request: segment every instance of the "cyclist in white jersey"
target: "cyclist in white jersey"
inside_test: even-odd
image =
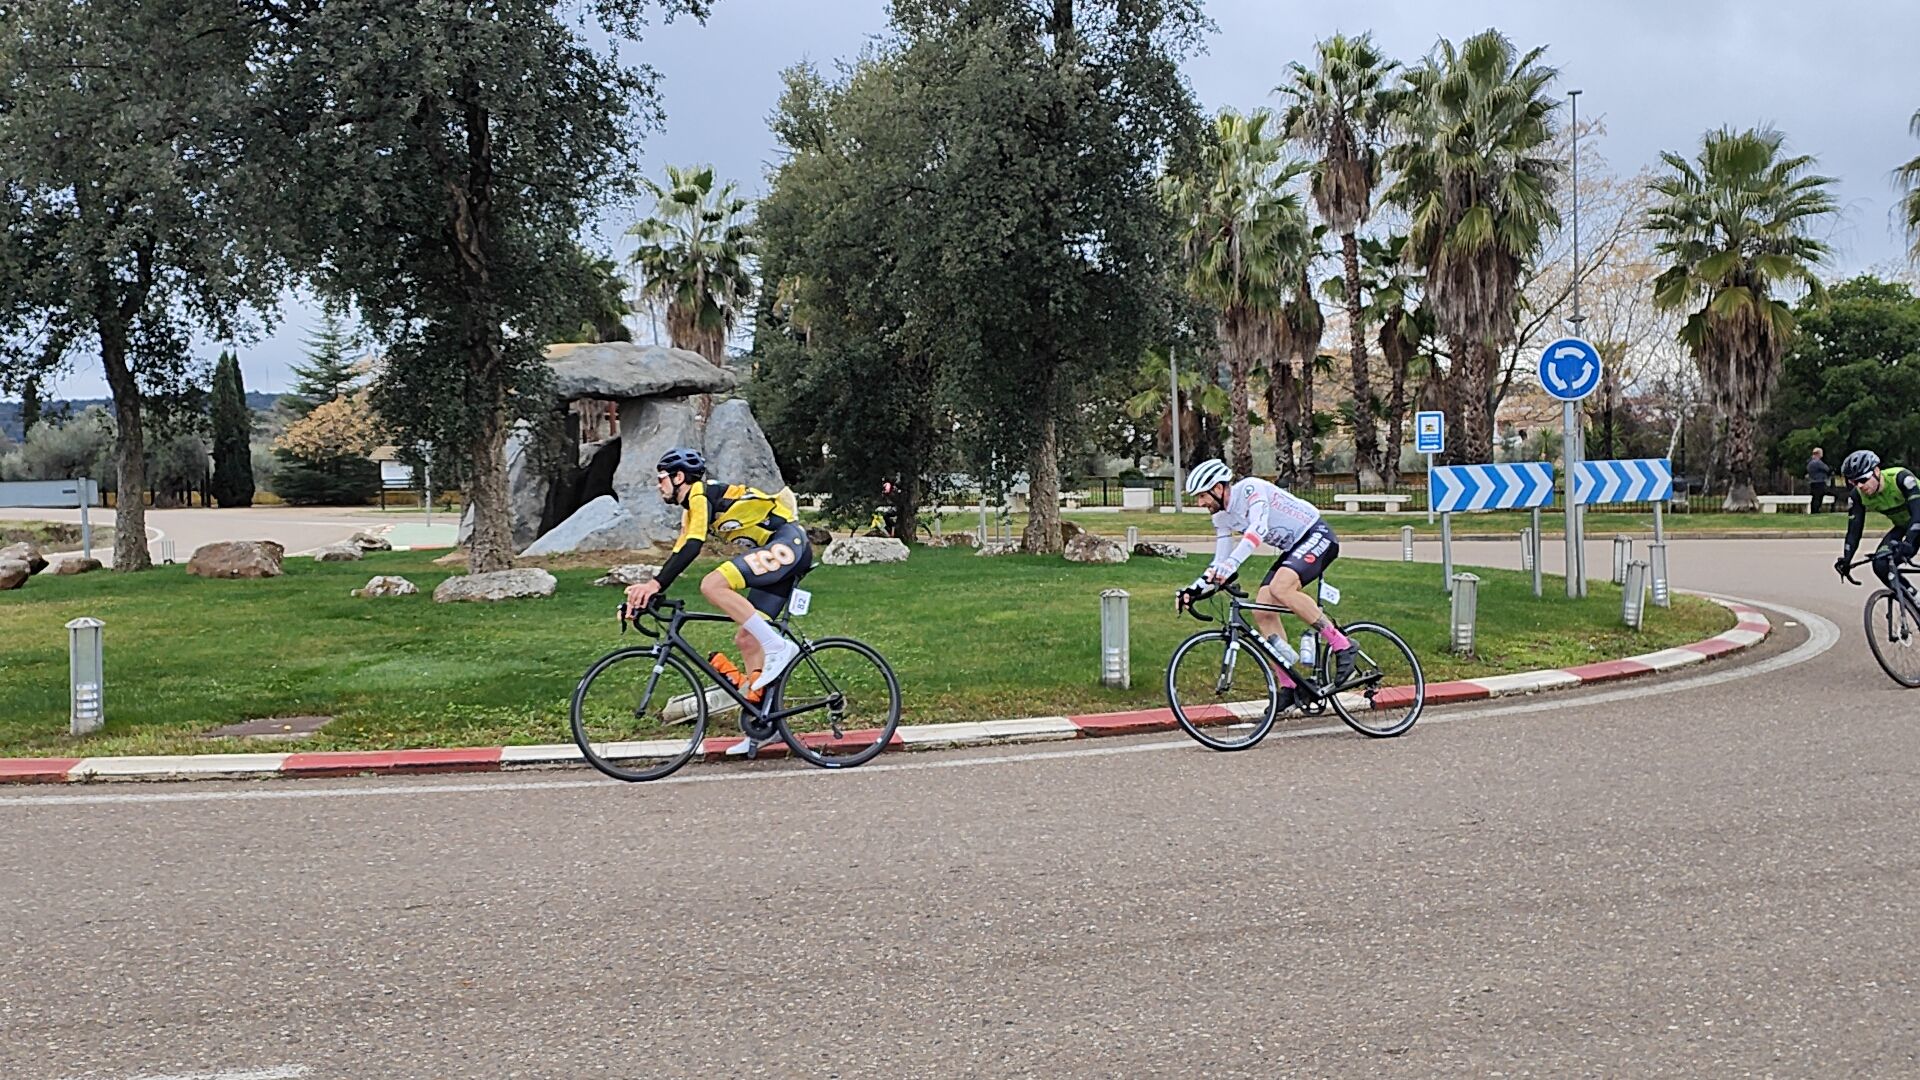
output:
[[[1246,477],[1235,482],[1228,466],[1218,459],[1208,459],[1189,472],[1186,489],[1198,505],[1210,511],[1216,531],[1216,557],[1203,575],[1181,594],[1180,606],[1232,577],[1263,542],[1282,553],[1265,575],[1255,598],[1259,603],[1284,607],[1314,628],[1334,653],[1337,682],[1350,677],[1358,651],[1304,588],[1321,577],[1340,552],[1338,540],[1315,506],[1260,477]],[[1270,643],[1285,644],[1284,627],[1278,612],[1254,611],[1255,621]],[[1291,700],[1292,679],[1284,672],[1277,672],[1286,698]],[[1290,650],[1276,649],[1284,657]]]

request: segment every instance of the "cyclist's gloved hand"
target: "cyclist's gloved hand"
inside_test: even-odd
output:
[[[1850,562],[1849,558],[1843,555],[1835,560],[1833,565],[1837,574],[1844,578],[1847,576],[1850,568]]]
[[[1916,553],[1916,549],[1913,543],[1903,539],[1894,543],[1891,550],[1895,563],[1904,563],[1913,559]]]

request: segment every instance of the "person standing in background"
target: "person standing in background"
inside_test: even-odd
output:
[[[1806,469],[1806,476],[1809,483],[1812,500],[1809,513],[1814,514],[1821,513],[1823,504],[1828,496],[1832,469],[1824,462],[1822,448],[1817,447],[1812,450]]]

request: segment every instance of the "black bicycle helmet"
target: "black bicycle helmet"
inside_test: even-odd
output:
[[[700,479],[706,474],[706,463],[703,455],[697,450],[682,447],[669,450],[660,460],[657,466],[659,472],[669,474],[677,472],[685,473],[690,480]]]
[[[1844,479],[1851,483],[1858,483],[1881,468],[1881,460],[1875,452],[1868,450],[1856,450],[1848,455],[1844,460],[1841,467],[1841,473]]]

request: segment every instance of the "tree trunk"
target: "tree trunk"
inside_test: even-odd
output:
[[[1385,470],[1381,457],[1365,338],[1364,310],[1362,302],[1358,241],[1354,233],[1345,233],[1342,238],[1345,269],[1346,305],[1350,331],[1353,405],[1353,433],[1355,444],[1355,466],[1360,486],[1379,485]]]
[[[1492,462],[1492,435],[1489,399],[1492,351],[1487,342],[1458,339],[1453,342],[1456,368],[1450,377],[1454,410],[1459,419],[1459,439],[1452,455],[1454,462],[1478,464]]]
[[[1037,554],[1054,554],[1062,551],[1059,505],[1060,483],[1056,421],[1050,416],[1042,422],[1040,440],[1032,455],[1029,470],[1029,520],[1023,534],[1023,544],[1025,552]]]
[[[102,316],[99,325],[103,361],[115,408],[116,507],[115,522],[114,571],[127,573],[152,567],[146,536],[144,494],[147,482],[141,396],[136,379],[127,364],[126,325],[111,316]]]
[[[484,573],[512,568],[515,553],[509,508],[507,474],[504,449],[509,429],[503,410],[497,407],[489,412],[468,447],[471,475],[469,497],[474,513],[472,529],[468,539],[469,573]]]
[[[23,438],[41,419],[40,375],[36,374],[27,377],[22,386],[22,394],[21,413]]]
[[[1311,488],[1314,483],[1317,465],[1317,446],[1314,410],[1314,388],[1316,349],[1313,355],[1302,355],[1299,383],[1299,463],[1294,483],[1303,488]]]
[[[1412,350],[1400,335],[1404,312],[1395,312],[1383,325],[1380,332],[1380,342],[1390,375],[1390,388],[1387,406],[1385,441],[1381,449],[1381,470],[1386,487],[1397,487],[1400,482],[1400,461],[1407,403],[1407,375]]]
[[[1250,475],[1253,470],[1251,438],[1249,381],[1251,370],[1251,356],[1241,342],[1234,340],[1232,328],[1223,325],[1222,338],[1229,370],[1229,416],[1232,450],[1231,466],[1237,475]]]
[[[1298,469],[1298,460],[1295,450],[1298,431],[1298,386],[1289,362],[1281,360],[1275,362],[1270,372],[1267,394],[1267,410],[1274,432],[1276,451],[1275,474],[1283,485],[1294,484]]]
[[[1726,450],[1729,489],[1723,504],[1723,510],[1734,512],[1746,512],[1758,510],[1758,504],[1753,481],[1753,466],[1755,454],[1755,427],[1752,414],[1746,410],[1737,408],[1730,411],[1727,419]]]

